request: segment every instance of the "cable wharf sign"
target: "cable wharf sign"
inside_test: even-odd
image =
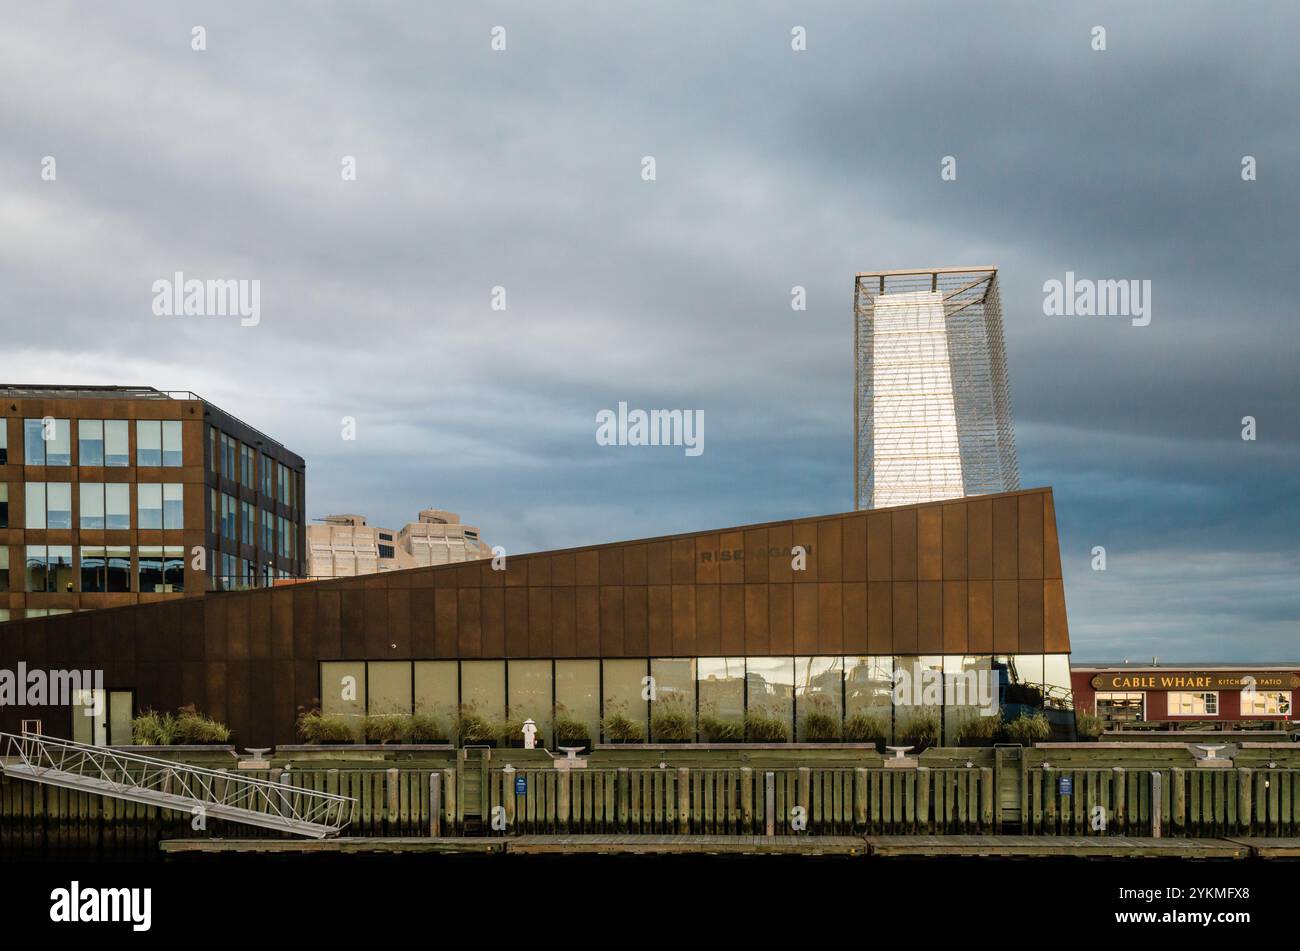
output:
[[[1093,688],[1099,690],[1200,690],[1241,689],[1253,685],[1255,689],[1290,689],[1300,686],[1300,677],[1292,672],[1204,672],[1171,670],[1167,671],[1140,671],[1097,674],[1090,680]]]

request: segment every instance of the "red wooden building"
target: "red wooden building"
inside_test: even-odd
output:
[[[1238,724],[1285,727],[1292,718],[1293,695],[1300,686],[1300,664],[1274,665],[1215,665],[1151,667],[1073,665],[1071,675],[1076,710],[1095,712],[1110,728],[1139,723],[1159,723],[1171,726],[1213,722],[1228,727]]]

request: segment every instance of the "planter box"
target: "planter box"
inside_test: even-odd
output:
[[[156,759],[181,762],[190,765],[218,768],[231,766],[238,761],[239,755],[235,746],[226,744],[187,744],[183,745],[116,745],[107,748]]]

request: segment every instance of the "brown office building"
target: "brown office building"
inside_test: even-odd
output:
[[[146,387],[0,385],[0,621],[188,597],[216,589],[269,584],[274,579],[304,574],[304,462],[283,445],[191,393],[165,392]]]
[[[1070,724],[1069,638],[1051,490],[1031,490],[510,557],[503,571],[486,560],[10,622],[0,628],[0,669],[103,669],[109,722],[124,723],[133,709],[171,710],[187,703],[230,726],[236,742],[245,746],[295,743],[295,715],[316,706],[335,714],[425,713],[453,724],[458,712],[495,720],[533,718],[545,738],[559,717],[585,724],[597,741],[616,715],[625,734],[656,740],[658,704],[670,704],[688,717],[690,739],[748,735],[758,723],[773,736],[808,740],[809,711],[821,711],[820,730],[881,722],[886,740],[914,735],[913,715],[933,716],[941,742],[953,742],[970,713],[969,702],[945,696],[941,712],[899,708],[890,692],[895,673],[988,671],[1010,703],[1012,686]],[[70,736],[69,708],[1,706],[0,730],[16,731],[22,718],[41,718],[46,733]],[[107,742],[130,742],[114,728]]]

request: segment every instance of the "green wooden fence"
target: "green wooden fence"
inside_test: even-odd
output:
[[[1300,762],[1276,752],[1261,753],[1250,767],[1200,768],[1174,754],[1129,752],[1113,758],[1123,765],[1102,765],[1100,753],[1039,749],[928,757],[932,765],[911,769],[883,768],[878,758],[864,766],[810,765],[807,756],[793,765],[764,761],[742,766],[718,756],[718,765],[647,765],[644,756],[625,766],[599,765],[593,756],[586,769],[558,770],[536,757],[494,751],[426,763],[368,761],[352,767],[309,762],[302,768],[241,771],[244,775],[281,782],[289,798],[302,789],[354,796],[358,805],[345,835],[366,837],[547,834],[743,834],[804,835],[1017,833],[1039,835],[1152,835],[1157,817],[1164,836],[1300,836]],[[14,779],[0,779],[0,848],[19,850],[61,849],[156,850],[159,839],[219,836],[246,838],[281,837],[282,833],[209,819],[200,828],[192,815]]]

